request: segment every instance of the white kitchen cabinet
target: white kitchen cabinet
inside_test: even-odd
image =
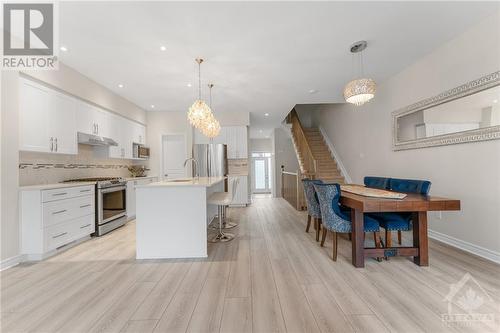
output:
[[[227,159],[244,159],[248,158],[248,132],[246,126],[226,126],[222,127],[219,135],[213,139],[213,143],[218,144],[216,143],[227,144]],[[210,140],[199,131],[195,129],[194,140],[195,144],[208,144]]]
[[[119,146],[110,146],[109,151],[109,158],[133,159],[133,143],[146,144],[146,130],[145,126],[122,117],[36,82],[22,78],[20,82],[20,88],[19,99],[20,103],[19,122],[19,150],[28,151],[68,154],[78,154],[78,132],[111,138],[117,142]]]
[[[159,181],[157,177],[146,177],[142,178],[138,177],[137,179],[127,180],[126,198],[127,216],[128,221],[136,217],[136,201],[135,186],[139,185],[143,185]]]
[[[20,85],[19,138],[19,149],[23,151],[30,151],[69,154],[77,154],[76,115],[76,101],[65,95],[42,85],[36,83],[29,80],[21,79]]]
[[[134,122],[132,122],[132,141],[133,143],[142,144],[142,145],[146,144],[146,133],[145,126]]]
[[[232,175],[228,176],[228,183],[230,187],[234,179],[239,179],[239,182],[236,193],[233,200],[231,204],[231,206],[243,206],[249,204],[248,180],[248,176],[241,176],[239,175],[231,176]]]
[[[94,185],[78,186],[53,189],[32,189],[20,191],[21,248],[22,254],[26,256],[28,260],[41,260],[57,252],[59,248],[91,235],[95,230],[95,200]]]
[[[50,97],[49,96],[49,90],[44,87],[34,84],[26,80],[20,80],[19,103],[20,101],[19,114],[19,128],[20,132],[19,141],[19,149],[24,151],[51,152],[51,142],[49,132],[49,114],[48,109]]]
[[[53,141],[53,152],[65,154],[77,154],[78,152],[76,126],[76,109],[77,105],[75,100],[58,92],[53,92],[50,94],[49,113],[49,133]]]
[[[78,132],[89,134],[97,135],[105,137],[110,137],[109,118],[108,116],[110,113],[97,107],[81,101],[79,101],[78,106],[77,116]]]

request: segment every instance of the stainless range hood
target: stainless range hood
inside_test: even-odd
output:
[[[79,132],[78,133],[78,142],[79,144],[83,144],[95,146],[118,146],[117,142],[110,138]]]

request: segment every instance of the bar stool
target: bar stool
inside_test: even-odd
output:
[[[226,242],[231,240],[234,238],[234,234],[228,233],[223,233],[223,221],[224,217],[225,207],[229,205],[233,201],[238,185],[240,179],[237,178],[233,180],[230,188],[232,192],[216,192],[211,194],[208,199],[208,204],[214,205],[218,205],[218,216],[219,224],[218,233],[210,242],[216,243],[217,242]]]

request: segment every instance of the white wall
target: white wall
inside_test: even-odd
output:
[[[273,196],[281,197],[281,167],[283,164],[285,172],[286,171],[294,172],[299,171],[299,166],[296,154],[294,149],[292,140],[290,135],[282,128],[275,128],[272,135],[273,139],[274,147],[274,187],[275,191],[273,191]]]
[[[23,74],[29,76],[46,83],[65,92],[97,105],[101,107],[121,115],[132,120],[145,124],[146,122],[146,112],[133,103],[117,95],[113,92],[94,81],[62,63],[59,63],[59,70],[55,71],[45,70],[24,72]]]
[[[251,152],[272,152],[272,144],[271,139],[250,139],[249,143],[250,151]]]
[[[19,174],[18,163],[19,159],[18,148],[18,83],[19,73],[11,71],[2,71],[1,74],[1,208],[1,226],[0,230],[1,236],[0,260],[3,261],[9,258],[15,259],[19,254],[19,233],[18,210],[18,184]]]
[[[14,262],[20,253],[19,244],[18,194],[19,180],[18,121],[19,106],[18,95],[19,73],[12,71],[1,71],[1,117],[2,121],[1,142],[2,147],[1,154],[1,199],[1,243],[0,264],[4,266]],[[61,63],[58,71],[31,71],[24,74],[51,85],[68,93],[138,122],[145,123],[146,115],[144,110],[74,70]]]
[[[358,109],[350,105],[339,105],[317,112],[316,122],[322,125],[335,147],[354,182],[361,183],[364,176],[369,175],[424,179],[432,180],[431,194],[460,199],[462,203],[461,212],[443,212],[441,220],[435,212],[429,215],[429,229],[457,239],[461,242],[471,243],[474,249],[495,255],[500,255],[500,140],[394,152],[391,147],[391,112],[405,106],[437,94],[500,69],[500,45],[499,41],[500,13],[497,13],[465,32],[388,80],[380,83],[377,93],[373,101]]]
[[[193,131],[187,119],[187,112],[155,112],[147,112],[147,137],[151,155],[149,162],[150,174],[155,175],[162,176],[161,164],[162,156],[162,136],[168,134],[185,134],[187,143],[186,152],[186,156],[190,157],[192,154],[192,149]]]

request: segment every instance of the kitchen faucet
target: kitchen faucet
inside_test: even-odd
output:
[[[196,175],[198,182],[199,180],[198,163],[196,159],[194,158],[187,158],[184,162],[184,167],[186,167],[186,164],[190,161],[194,162],[194,175],[192,176]]]

